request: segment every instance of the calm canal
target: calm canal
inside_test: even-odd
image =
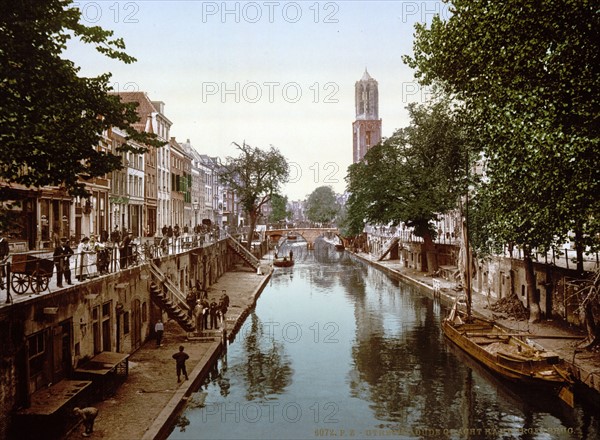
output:
[[[169,439],[309,439],[332,438],[365,439],[390,438],[507,439],[600,438],[599,415],[581,406],[571,409],[549,397],[535,395],[525,390],[508,388],[466,359],[443,339],[439,323],[446,311],[416,288],[397,281],[322,242],[317,242],[315,252],[298,245],[293,248],[296,264],[293,268],[277,269],[257,305],[203,387],[193,397],[171,433]]]

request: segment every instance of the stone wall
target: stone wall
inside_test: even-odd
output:
[[[577,299],[574,293],[574,285],[570,282],[577,277],[577,271],[548,264],[533,262],[536,281],[536,289],[543,318],[550,319],[560,318],[572,324],[578,325],[582,324],[577,308]],[[528,307],[527,288],[524,264],[522,260],[503,257],[494,257],[489,260],[483,261],[478,261],[473,287],[476,292],[489,296],[494,300],[506,297],[513,293],[518,297],[525,307]]]
[[[578,300],[575,293],[576,287],[572,281],[578,278],[575,270],[538,262],[534,262],[537,294],[543,319],[561,319],[567,322],[578,326],[582,325],[581,317],[578,311]],[[478,293],[489,296],[492,302],[510,295],[514,293],[527,308],[528,306],[525,271],[523,261],[519,259],[498,256],[483,260],[477,260],[473,277],[473,290]],[[423,271],[423,258],[422,243],[404,243],[399,253],[400,263],[405,267],[418,271]],[[438,266],[456,266],[458,257],[458,247],[453,245],[445,245],[436,243]],[[449,276],[442,271],[443,275]]]

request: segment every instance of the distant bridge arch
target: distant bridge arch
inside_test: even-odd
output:
[[[308,248],[311,249],[314,247],[314,242],[317,238],[326,234],[334,234],[339,236],[339,230],[336,228],[292,228],[288,229],[276,229],[266,230],[265,233],[269,239],[277,242],[283,237],[289,235],[300,235],[306,240]]]

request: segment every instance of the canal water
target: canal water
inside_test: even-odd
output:
[[[508,387],[471,362],[445,340],[440,330],[440,320],[447,311],[417,288],[397,281],[323,242],[318,240],[312,252],[299,242],[294,248],[295,267],[277,269],[242,328],[201,388],[192,398],[170,434],[170,439],[314,439],[329,438],[368,439],[389,438],[505,439],[600,438],[599,417],[593,410],[578,406],[573,410],[551,397]]]

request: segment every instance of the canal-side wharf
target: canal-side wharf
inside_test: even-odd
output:
[[[178,417],[190,400],[190,396],[204,385],[224,348],[225,341],[220,332],[211,333],[209,337],[189,337],[173,320],[165,323],[165,334],[162,345],[158,348],[154,340],[149,340],[129,358],[129,377],[112,397],[95,404],[99,411],[92,438],[116,440],[143,439],[163,439],[168,436]],[[226,317],[230,337],[239,328],[255,305],[261,293],[269,281],[272,271],[259,275],[251,269],[240,265],[222,275],[210,289],[209,298],[218,298],[224,289],[230,297],[230,307]],[[455,283],[404,267],[396,260],[375,261],[367,254],[352,254],[357,258],[397,279],[422,287],[429,295],[438,297],[443,304],[450,305],[459,293]],[[578,353],[573,364],[574,340],[545,339],[536,341],[546,348],[556,352],[572,364],[575,374],[598,394],[600,381],[600,360],[598,355]],[[565,329],[547,321],[537,324],[505,319],[499,323],[521,332],[527,331],[533,334],[578,335],[574,329]],[[175,369],[175,361],[171,358],[181,344],[190,357],[187,363],[189,379],[178,384]],[[491,319],[493,313],[487,308],[488,300],[484,295],[475,295],[473,311]],[[84,427],[78,426],[65,438],[72,440],[80,438]]]
[[[519,333],[531,334],[530,339],[543,348],[557,354],[567,362],[577,382],[575,393],[576,398],[582,396],[598,405],[600,401],[600,353],[587,352],[578,348],[582,339],[573,339],[586,336],[581,330],[552,320],[544,320],[537,323],[530,323],[526,320],[519,321],[514,319],[495,316],[489,307],[492,300],[487,296],[473,292],[472,302],[473,312],[481,317],[492,320],[504,327]],[[433,297],[437,297],[444,306],[451,306],[463,293],[462,289],[457,288],[457,284],[440,277],[433,277],[425,273],[405,267],[400,260],[378,260],[369,253],[350,253],[357,258],[386,273],[396,279],[400,279],[421,287]],[[553,336],[550,338],[535,338],[535,335]]]
[[[199,389],[224,349],[226,344],[222,327],[217,331],[208,331],[206,337],[189,337],[176,322],[169,320],[165,325],[165,330],[161,346],[157,347],[155,340],[149,340],[129,357],[129,377],[117,390],[115,394],[107,399],[93,404],[99,411],[91,438],[112,440],[157,439],[166,438],[178,415],[186,404],[191,393]],[[213,284],[208,292],[209,299],[220,297],[222,290],[226,290],[230,300],[230,306],[226,315],[228,334],[232,336],[254,306],[271,275],[271,270],[261,274],[245,266],[239,265],[233,270],[226,272]],[[180,345],[184,346],[186,352],[190,357],[186,364],[188,373],[188,380],[177,381],[175,361],[171,356],[177,352]],[[65,438],[70,439],[80,439],[84,426],[78,426]]]

